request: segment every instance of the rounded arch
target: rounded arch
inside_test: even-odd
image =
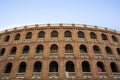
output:
[[[97,39],[97,37],[95,33],[94,32],[90,32],[90,35],[91,39]]]
[[[83,32],[82,31],[78,31],[77,35],[78,33],[78,38],[85,38],[85,36]]]
[[[0,51],[0,56],[3,56],[6,50],[5,48],[1,48]]]
[[[64,32],[64,37],[72,37],[72,35],[71,31],[68,31],[68,30]]]
[[[75,66],[73,62],[71,61],[67,61],[66,64],[66,72],[75,72]]]
[[[32,32],[27,32],[25,38],[26,39],[31,39],[32,37]]]
[[[115,49],[117,50],[118,55],[120,55],[120,48]]]
[[[65,47],[65,53],[73,53],[73,46],[70,44],[66,44]]]
[[[41,72],[42,68],[42,63],[40,61],[36,61],[34,64],[33,72]]]
[[[108,46],[106,46],[105,49],[107,54],[108,54],[112,55],[113,53],[112,54],[112,49]]]
[[[44,38],[45,36],[45,32],[44,31],[40,31],[38,34],[38,38]]]
[[[18,72],[21,73],[26,71],[26,66],[27,66],[26,62],[21,62],[20,61],[19,68]]]
[[[58,37],[58,31],[55,30],[51,32],[51,37]]]
[[[82,44],[79,46],[80,53],[87,53],[87,49],[86,45]]]
[[[91,72],[90,67],[90,65],[88,61],[83,61],[82,64],[82,71],[85,72]]]
[[[93,48],[94,53],[100,53],[100,49],[98,45],[94,45]]]
[[[38,44],[40,45],[37,45],[36,49],[36,53],[43,53],[44,49],[44,46],[42,44]]]
[[[11,48],[11,50],[10,55],[14,55],[16,53],[17,49],[17,47],[15,46]]]
[[[10,35],[7,35],[4,40],[4,42],[8,42],[10,38]]]
[[[20,35],[21,34],[17,33],[14,38],[14,40],[19,40],[20,39]]]
[[[49,65],[49,72],[58,72],[58,63],[55,61],[51,61]]]
[[[117,64],[115,62],[111,62],[110,65],[112,72],[119,72]]]
[[[105,69],[104,63],[100,61],[99,62],[98,60],[97,65],[98,72],[106,72]]]
[[[31,48],[27,45],[26,44],[23,48],[23,49],[22,53],[25,54],[27,54],[29,52],[29,48]]]
[[[50,53],[58,53],[58,46],[56,44],[52,44],[50,48]]]
[[[12,65],[11,61],[10,63],[9,61],[6,65],[4,73],[11,73]]]
[[[103,41],[104,40],[108,40],[107,35],[102,33],[101,36]]]
[[[116,36],[112,35],[112,39],[114,42],[118,42],[118,41]]]

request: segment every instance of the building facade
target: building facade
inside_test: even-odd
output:
[[[12,29],[5,30],[0,32],[0,80],[89,80],[120,80],[120,33],[119,31],[113,30],[106,28],[81,24],[35,24],[37,25],[32,25],[20,27],[16,27]]]

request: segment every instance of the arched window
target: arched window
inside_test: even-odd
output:
[[[29,46],[27,45],[23,47],[23,52],[21,53],[26,54],[29,52]]]
[[[78,34],[78,38],[85,38],[85,36],[83,32],[81,31],[79,31]]]
[[[117,38],[115,37],[117,36],[112,35],[112,38],[114,42],[118,42]]]
[[[106,53],[112,55],[113,54],[111,48],[107,46],[104,48],[106,49]]]
[[[16,52],[17,48],[15,46],[11,48],[11,50],[10,55],[14,55]]]
[[[56,31],[52,31],[51,33],[51,37],[58,37],[58,32]]]
[[[85,72],[91,72],[90,67],[90,66],[89,62],[85,61],[83,61],[82,64],[82,71]]]
[[[118,55],[120,55],[120,48],[115,49],[117,50]]]
[[[34,64],[33,72],[41,72],[42,68],[42,63],[40,61],[36,61]]]
[[[38,45],[36,48],[36,53],[43,53],[44,47],[43,45]]]
[[[93,49],[95,54],[101,53],[100,52],[99,46],[95,45],[94,44]]]
[[[14,40],[19,40],[20,38],[20,34],[18,34],[20,33],[16,34]]]
[[[80,53],[87,53],[87,47],[84,45],[80,45],[79,49],[80,51]]]
[[[5,48],[1,48],[0,52],[0,56],[3,56],[5,52]]]
[[[19,68],[18,72],[21,73],[25,72],[26,70],[26,62],[22,62],[19,64]]]
[[[72,37],[72,35],[70,31],[65,31],[64,33],[64,37]]]
[[[71,44],[67,44],[65,47],[65,53],[73,53],[73,48]]]
[[[107,34],[101,34],[102,40],[108,40],[107,36],[105,35]]]
[[[25,39],[31,39],[32,37],[32,32],[28,32],[25,37]]]
[[[96,34],[93,32],[91,32],[90,35],[91,39],[97,39]]]
[[[119,72],[118,67],[115,62],[111,62],[110,64],[112,72]]]
[[[38,34],[38,38],[45,38],[45,32],[44,31],[40,31]]]
[[[75,67],[73,62],[71,61],[67,61],[66,64],[66,72],[75,72]]]
[[[51,45],[50,49],[50,53],[58,53],[58,46],[56,44],[52,44],[54,45]]]
[[[12,65],[12,63],[10,62],[8,63],[6,64],[8,65],[6,65],[4,73],[11,73]]]
[[[10,37],[11,36],[7,35],[4,40],[4,42],[8,42],[10,38]]]
[[[58,72],[58,63],[56,61],[52,61],[51,63],[50,61],[49,68],[49,72]]]
[[[105,67],[103,63],[104,62],[99,62],[101,61],[97,62],[97,66],[98,72],[105,72]]]

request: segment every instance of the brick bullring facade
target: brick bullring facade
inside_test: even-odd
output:
[[[5,30],[0,32],[0,80],[89,80],[120,80],[120,32],[118,31],[96,26],[92,26],[83,24],[37,24],[35,25],[31,25],[20,27],[16,27],[12,29]]]

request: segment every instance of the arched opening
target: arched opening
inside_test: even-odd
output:
[[[11,50],[10,55],[14,55],[16,52],[17,48],[15,46],[11,48]]]
[[[79,31],[78,34],[78,38],[85,38],[85,36],[83,32],[81,31]]]
[[[80,45],[79,49],[80,51],[80,53],[87,53],[87,47],[84,45]]]
[[[117,52],[119,56],[120,54],[120,48],[117,48]]]
[[[95,54],[99,54],[100,52],[99,46],[95,45],[93,46],[93,50]]]
[[[112,72],[119,72],[118,67],[115,62],[111,62],[110,64]]]
[[[19,64],[19,68],[18,72],[20,73],[24,73],[26,70],[26,62],[22,62]]]
[[[65,53],[73,53],[73,48],[71,44],[67,44],[65,47]]]
[[[113,35],[112,34],[112,38],[114,42],[118,42],[117,38]]]
[[[97,39],[96,34],[93,32],[91,32],[90,35],[91,39]]]
[[[19,40],[20,38],[20,34],[18,34],[20,33],[16,34],[14,40]]]
[[[42,68],[42,63],[40,61],[36,61],[34,64],[33,72],[41,72]]]
[[[7,35],[4,40],[4,42],[8,42],[10,38],[10,37],[11,36]]]
[[[89,62],[85,61],[83,61],[82,64],[82,71],[85,72],[91,72],[90,67],[90,66]]]
[[[38,38],[44,38],[45,36],[45,32],[44,31],[40,31],[38,34]]]
[[[43,53],[44,47],[43,45],[38,45],[36,48],[36,53]]]
[[[75,72],[75,70],[74,63],[71,61],[67,61],[66,64],[66,72]]]
[[[108,40],[108,39],[106,35],[107,34],[101,34],[102,38],[102,40]]]
[[[51,61],[49,65],[49,72],[58,72],[58,63],[55,61]]]
[[[106,53],[109,55],[113,55],[112,51],[110,47],[106,46],[105,49],[106,49]]]
[[[105,67],[103,63],[104,62],[99,62],[101,61],[97,62],[97,66],[98,72],[105,72]]]
[[[0,52],[0,56],[3,56],[5,52],[5,48],[1,48]]]
[[[23,47],[23,51],[22,54],[27,54],[29,51],[29,46],[27,45]]]
[[[11,73],[12,65],[12,63],[10,62],[8,63],[6,64],[8,65],[6,65],[4,73]]]
[[[25,39],[31,39],[32,37],[32,32],[28,32],[25,37]]]
[[[50,53],[58,53],[58,46],[56,44],[52,44],[54,45],[51,45],[50,49]]]
[[[56,31],[52,31],[51,33],[51,37],[58,37],[58,32]]]
[[[70,31],[65,31],[64,33],[64,37],[72,37],[72,35]]]

